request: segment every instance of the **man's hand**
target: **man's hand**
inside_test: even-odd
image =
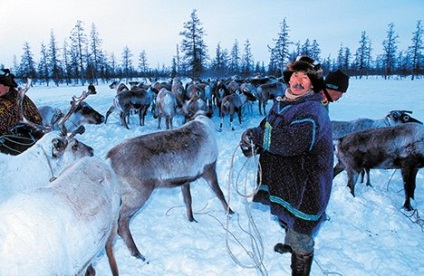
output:
[[[253,143],[252,139],[253,135],[253,130],[251,129],[247,129],[242,135],[241,137],[240,146],[241,149],[243,154],[247,157],[253,156],[252,155],[252,144],[253,146],[253,150],[257,149],[256,148],[256,147]]]

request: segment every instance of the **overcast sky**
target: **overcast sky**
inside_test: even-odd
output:
[[[183,24],[190,20],[191,11],[196,8],[198,17],[206,33],[205,42],[208,47],[210,58],[214,57],[217,44],[221,42],[221,47],[230,51],[236,38],[241,48],[249,38],[254,61],[263,61],[268,65],[269,57],[268,45],[273,45],[273,39],[277,38],[281,23],[285,17],[291,41],[304,43],[307,38],[317,41],[322,51],[320,58],[335,57],[341,45],[349,47],[353,53],[358,48],[361,34],[364,30],[372,41],[373,57],[382,52],[382,42],[386,37],[389,23],[393,22],[398,36],[398,50],[404,50],[411,45],[411,39],[418,20],[424,20],[424,0],[418,0],[266,0],[78,0],[0,0],[1,19],[0,28],[0,63],[11,68],[14,54],[20,62],[24,42],[29,42],[35,61],[38,62],[41,43],[48,46],[52,29],[59,47],[62,47],[64,39],[68,38],[78,19],[83,22],[88,36],[94,22],[103,41],[102,48],[109,53],[114,53],[117,60],[121,63],[121,55],[125,46],[129,47],[133,55],[133,65],[137,67],[139,54],[145,50],[150,68],[156,68],[164,64],[169,66],[176,51],[176,45],[181,43],[182,37],[179,33],[184,30]]]

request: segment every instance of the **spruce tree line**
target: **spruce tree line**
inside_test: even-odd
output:
[[[285,17],[280,24],[280,29],[272,45],[267,45],[270,56],[268,64],[263,61],[255,61],[251,49],[251,44],[247,38],[241,46],[237,38],[230,50],[223,48],[219,42],[216,47],[212,59],[208,54],[208,47],[205,43],[204,38],[207,34],[194,9],[188,21],[183,24],[183,30],[179,34],[182,38],[181,43],[176,45],[176,52],[169,67],[164,65],[160,68],[150,68],[148,61],[148,54],[142,49],[136,60],[128,46],[124,46],[120,58],[102,49],[102,40],[94,22],[88,35],[83,21],[77,21],[69,36],[60,47],[52,29],[50,33],[50,40],[48,45],[42,44],[38,62],[35,61],[29,42],[24,42],[22,54],[19,63],[15,55],[12,71],[23,81],[28,77],[39,84],[50,85],[80,85],[106,83],[116,79],[128,81],[140,77],[152,78],[186,76],[196,79],[209,77],[216,78],[222,78],[234,75],[239,75],[243,77],[250,77],[258,75],[274,75],[279,77],[289,61],[301,54],[308,55],[320,61],[326,72],[340,68],[352,76],[361,78],[373,75],[381,76],[388,79],[394,76],[409,77],[413,80],[424,75],[423,38],[423,28],[422,21],[418,19],[415,30],[412,34],[411,44],[407,49],[398,50],[398,37],[393,23],[388,24],[386,37],[382,43],[383,49],[383,54],[373,57],[373,43],[365,30],[361,33],[357,49],[353,50],[341,45],[335,58],[327,57],[322,57],[319,43],[315,40],[306,39],[303,43],[290,40],[290,28]]]

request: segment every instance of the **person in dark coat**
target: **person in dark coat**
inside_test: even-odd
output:
[[[269,204],[271,213],[276,216],[286,233],[284,245],[280,243],[275,246],[274,250],[281,253],[286,252],[292,252],[292,259],[291,263],[292,275],[309,275],[313,259],[314,249],[314,236],[317,232],[321,223],[327,218],[325,212],[330,198],[333,175],[333,147],[331,127],[328,111],[322,102],[323,98],[321,91],[324,85],[321,65],[313,59],[306,56],[301,56],[287,66],[284,76],[287,87],[284,97],[278,97],[274,103],[267,117],[262,121],[258,127],[247,129],[241,136],[241,148],[244,155],[248,157],[255,153],[260,153],[259,161],[262,169],[260,192],[255,196],[254,201]]]
[[[19,112],[20,106],[18,106],[18,92],[16,89],[18,85],[15,80],[15,76],[10,73],[9,69],[0,69],[0,152],[16,155],[20,153],[33,145],[38,139],[42,137],[43,133],[37,132],[26,125],[22,124]],[[41,125],[42,123],[42,118],[36,106],[26,94],[23,100],[23,116],[29,121]]]
[[[338,70],[330,72],[328,74],[325,78],[325,85],[322,91],[324,97],[323,104],[328,106],[329,103],[334,102],[339,100],[347,90],[349,85],[349,76],[342,71],[343,70],[338,69]]]

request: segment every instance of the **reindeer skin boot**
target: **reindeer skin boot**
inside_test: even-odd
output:
[[[292,276],[309,276],[310,274],[313,258],[314,251],[308,254],[299,254],[294,252],[293,251],[291,260]]]

